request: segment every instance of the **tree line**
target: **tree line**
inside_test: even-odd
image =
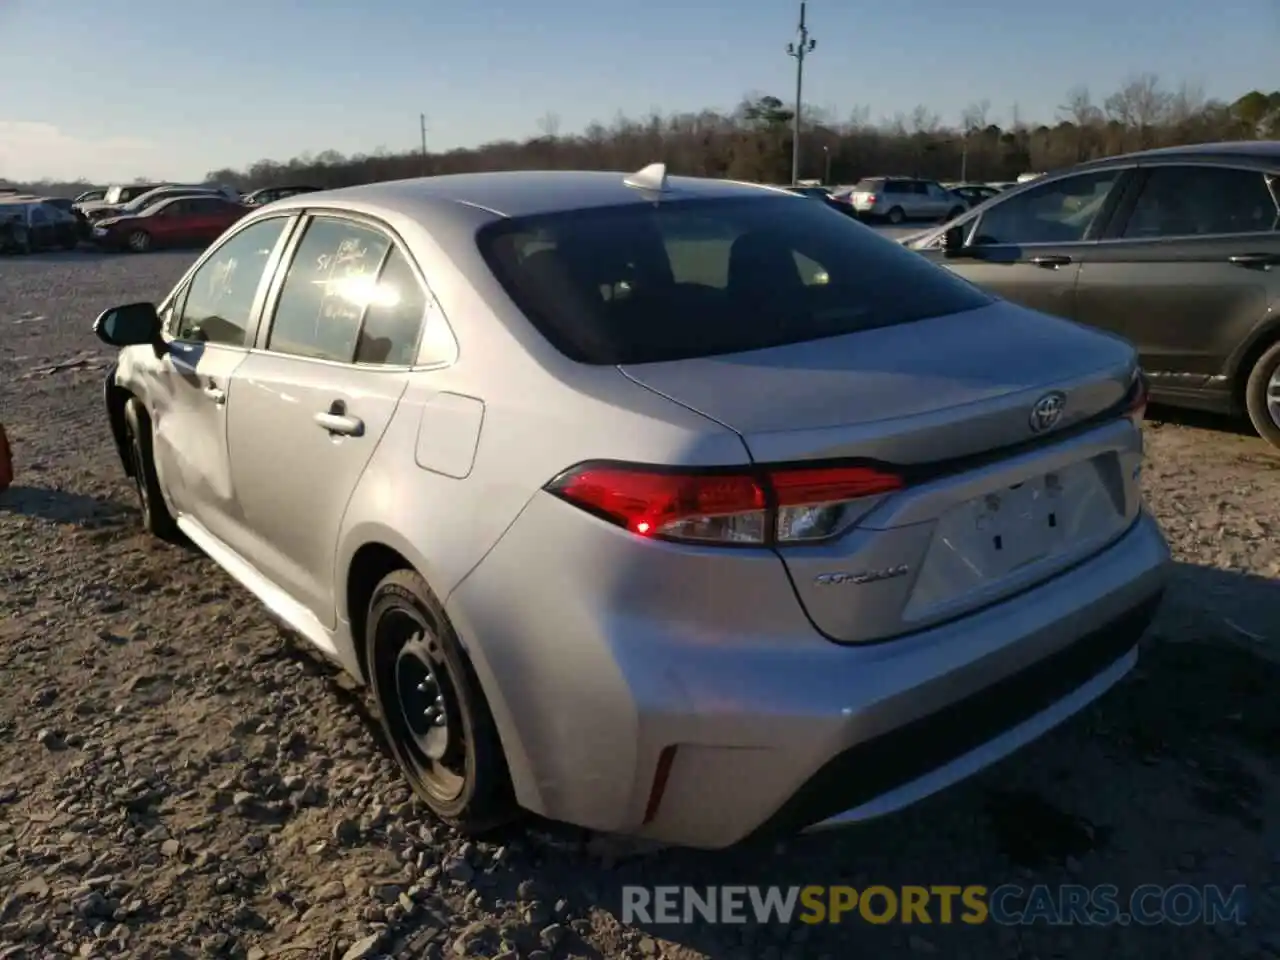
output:
[[[1094,158],[1154,147],[1229,140],[1280,139],[1280,91],[1252,90],[1230,103],[1208,99],[1194,86],[1165,87],[1155,75],[1142,73],[1099,101],[1085,85],[1069,90],[1053,122],[1025,123],[1016,107],[1004,123],[993,122],[990,101],[974,103],[951,125],[925,107],[872,124],[868,108],[858,108],[842,121],[807,106],[802,112],[800,178],[847,184],[869,175],[898,174],[953,180],[1004,181],[1026,172],[1044,172]],[[428,175],[513,169],[588,169],[633,170],[661,159],[672,173],[775,183],[790,182],[793,111],[781,99],[768,95],[752,95],[728,113],[712,110],[590,124],[581,134],[561,134],[558,118],[550,114],[539,120],[539,134],[522,141],[507,140],[435,153],[378,151],[349,157],[332,150],[282,161],[263,159],[243,170],[227,168],[208,171],[205,179],[246,190],[267,185],[302,184],[325,188]],[[88,188],[87,182],[24,185],[51,194],[69,194]]]

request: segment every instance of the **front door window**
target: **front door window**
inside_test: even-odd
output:
[[[1090,227],[1100,214],[1110,192],[1125,172],[1120,168],[1077,175],[1041,185],[1009,198],[990,209],[980,218],[970,242],[975,245],[1015,245],[1069,243],[1085,240]]]

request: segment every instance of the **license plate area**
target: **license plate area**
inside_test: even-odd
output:
[[[1107,454],[1035,476],[1013,485],[995,488],[952,507],[937,520],[931,541],[903,617],[911,621],[951,614],[1044,579],[1110,541],[1127,527],[1121,476],[1116,456]]]
[[[975,553],[987,578],[1002,576],[1029,563],[1042,559],[1059,549],[1064,540],[1061,514],[1064,510],[1062,481],[1058,473],[1050,473],[997,492],[990,493],[965,505],[972,517]]]

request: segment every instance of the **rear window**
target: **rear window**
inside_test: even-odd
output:
[[[877,190],[882,189],[885,183],[884,179],[863,179],[856,184],[852,189],[859,192],[864,191],[873,192]]]
[[[992,302],[980,289],[822,204],[797,203],[793,198],[764,197],[745,199],[680,201],[601,208],[503,220],[479,231],[479,249],[499,282],[538,330],[560,351],[579,362],[595,364],[639,364],[734,353],[836,336],[973,309]]]

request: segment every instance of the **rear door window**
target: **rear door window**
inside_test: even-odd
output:
[[[266,349],[301,357],[349,363],[355,359],[361,324],[367,307],[376,297],[379,272],[392,244],[390,238],[372,226],[335,217],[316,217],[308,225],[290,264],[276,304]]]
[[[1264,175],[1257,171],[1216,167],[1186,165],[1154,168],[1150,171],[1122,234],[1126,238],[1138,239],[1270,232],[1276,230],[1278,213],[1275,199]]]
[[[421,328],[428,303],[426,295],[404,254],[393,247],[377,279],[377,286],[367,305],[359,332],[355,358],[356,363],[396,365],[410,365],[414,361]]]
[[[633,364],[732,353],[833,336],[978,308],[990,302],[989,295],[925,259],[847,218],[833,217],[823,204],[798,204],[792,198],[772,197],[640,203],[500,221],[482,230],[477,242],[492,271],[531,322],[561,351],[582,363]]]

